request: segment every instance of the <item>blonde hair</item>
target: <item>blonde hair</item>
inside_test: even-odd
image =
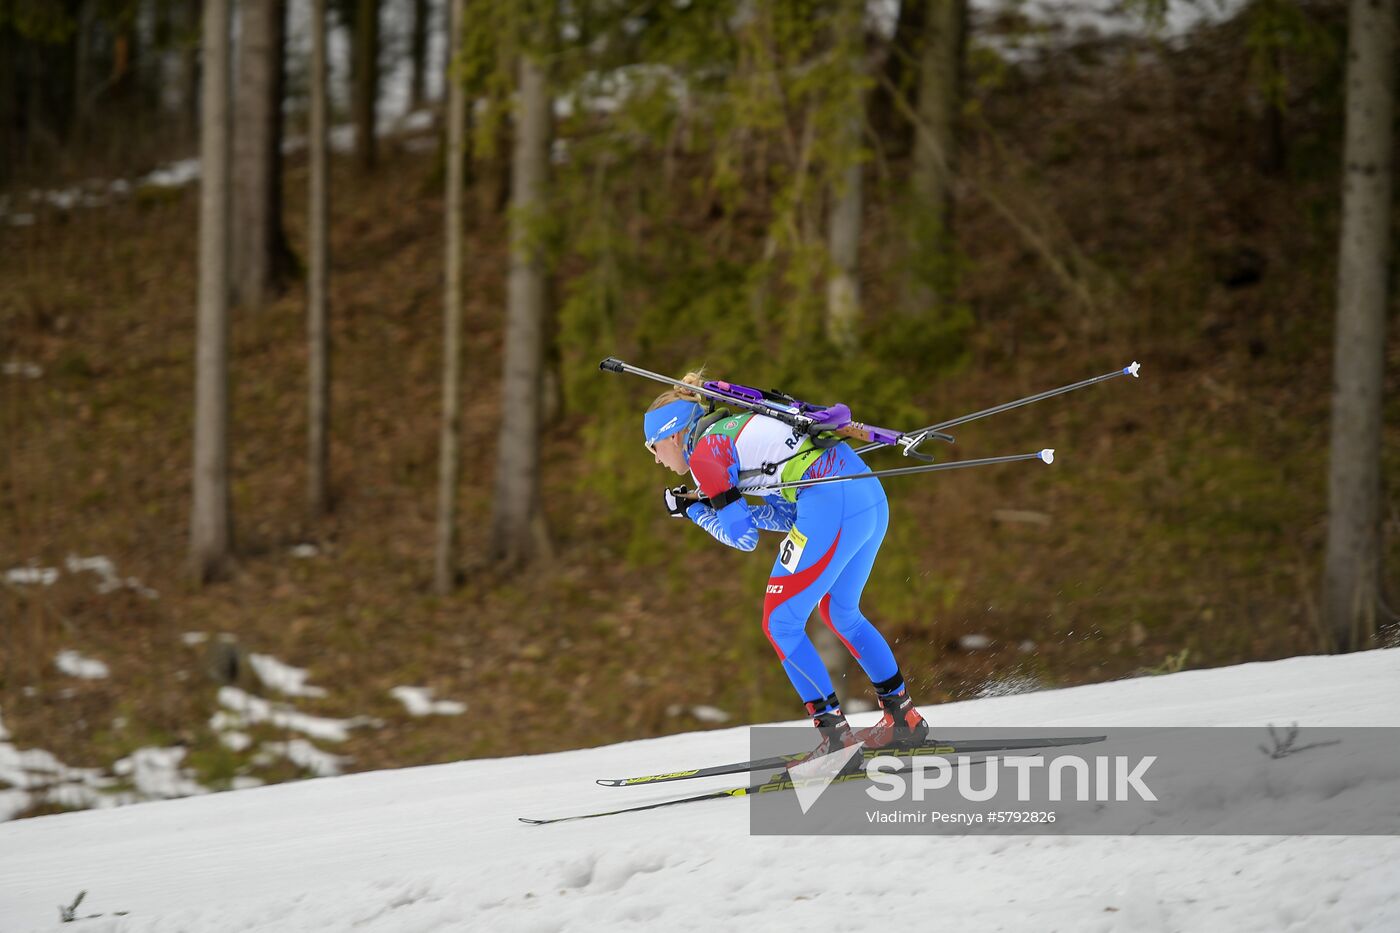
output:
[[[672,387],[659,395],[646,411],[652,411],[677,400],[685,400],[703,404],[706,400],[705,396],[676,387]],[[688,385],[700,387],[704,383],[704,367],[697,371],[688,372],[681,380]]]

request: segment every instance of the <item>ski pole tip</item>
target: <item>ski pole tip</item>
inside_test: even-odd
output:
[[[1139,378],[1140,363],[1134,360],[1130,365],[1124,368],[1122,372],[1135,378]]]
[[[623,372],[623,363],[615,358],[609,357],[600,362],[599,366],[600,370],[611,372],[619,373]]]
[[[1049,464],[1053,463],[1055,452],[1052,448],[1041,449],[1039,456],[1044,463]]]

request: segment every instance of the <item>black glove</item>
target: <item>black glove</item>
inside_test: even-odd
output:
[[[677,487],[666,489],[663,494],[664,504],[671,517],[676,518],[686,517],[686,510],[697,501],[693,498],[684,498],[692,493],[685,484]]]

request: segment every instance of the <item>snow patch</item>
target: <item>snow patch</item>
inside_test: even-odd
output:
[[[286,665],[272,656],[259,654],[249,654],[249,660],[258,678],[268,687],[289,696],[314,697],[323,697],[327,695],[325,688],[305,684],[309,676],[307,670]]]
[[[305,739],[293,739],[286,742],[265,742],[254,759],[254,763],[261,766],[270,765],[276,757],[283,757],[300,767],[320,777],[336,776],[342,773],[343,765],[351,759],[323,751]]]
[[[687,714],[702,722],[717,724],[726,722],[731,718],[728,713],[716,707],[707,705],[698,705],[687,708],[676,703],[667,707],[667,714],[673,718]]]
[[[110,671],[106,664],[99,660],[87,658],[73,650],[65,650],[59,652],[54,661],[56,667],[64,673],[70,676],[82,679],[103,679],[109,677]]]
[[[159,599],[159,593],[143,585],[140,580],[133,577],[122,578],[118,575],[114,563],[106,556],[80,557],[70,554],[64,562],[69,573],[92,572],[99,576],[98,593],[106,594],[122,589],[129,589],[149,599]]]
[[[346,740],[350,729],[373,722],[363,716],[345,720],[314,716],[300,712],[288,706],[273,703],[232,686],[224,686],[219,689],[218,702],[231,712],[217,712],[211,720],[211,727],[218,731],[243,728],[258,723],[267,723],[325,741],[338,742]]]
[[[0,822],[12,820],[19,814],[37,805],[48,804],[68,809],[103,809],[147,801],[205,794],[209,790],[197,782],[190,771],[178,767],[186,752],[184,748],[143,748],[114,763],[110,769],[69,767],[46,749],[17,749],[10,741],[10,733],[0,724]],[[131,785],[131,789],[116,789],[122,781]]]
[[[58,568],[46,567],[39,567],[32,564],[24,567],[13,568],[7,571],[5,578],[8,583],[19,585],[34,585],[51,586],[59,579],[60,572]]]
[[[246,733],[234,730],[219,732],[219,742],[230,750],[236,752],[243,752],[253,745],[253,739]]]
[[[457,701],[443,700],[432,700],[432,688],[422,687],[396,686],[388,692],[402,703],[411,716],[443,715],[459,715],[467,710],[466,704]]]
[[[164,748],[149,747],[138,749],[130,755],[113,763],[112,770],[114,774],[128,778],[134,785],[138,794],[147,799],[168,799],[206,794],[210,791],[194,779],[193,772],[181,768],[180,764],[186,754],[186,748],[176,746]]]
[[[16,360],[12,360],[4,363],[0,370],[4,375],[38,380],[43,374],[43,369],[37,364]]]
[[[0,790],[0,822],[9,821],[28,809],[32,804],[31,795],[26,791],[14,788]]]
[[[1010,61],[1024,62],[1061,49],[1072,42],[1090,39],[1132,38],[1158,38],[1179,47],[1185,38],[1200,26],[1227,21],[1240,13],[1247,4],[1246,0],[1203,0],[1165,4],[1163,20],[1157,24],[1143,14],[1142,7],[1119,0],[973,0],[973,32],[977,40],[993,48]],[[984,25],[1008,15],[1026,23],[1023,34],[987,33]]]
[[[139,178],[136,183],[136,187],[147,186],[161,188],[178,188],[198,180],[200,173],[200,160],[196,158],[189,158],[168,163]]]
[[[110,559],[100,555],[86,558],[69,555],[64,562],[68,573],[93,572],[99,576],[98,593],[107,594],[120,589],[130,589],[150,599],[160,598],[158,593],[142,584],[140,580],[133,577],[121,578]],[[9,569],[5,575],[6,582],[19,585],[36,585],[51,586],[62,576],[58,567],[41,567],[34,560],[25,566]]]
[[[975,651],[988,649],[993,646],[993,641],[988,635],[977,633],[962,635],[958,640],[958,647],[965,651]]]

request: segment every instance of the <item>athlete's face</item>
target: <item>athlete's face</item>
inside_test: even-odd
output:
[[[648,447],[653,454],[657,463],[664,465],[680,475],[686,475],[688,469],[683,449],[683,442],[684,432],[682,431],[663,439]]]

